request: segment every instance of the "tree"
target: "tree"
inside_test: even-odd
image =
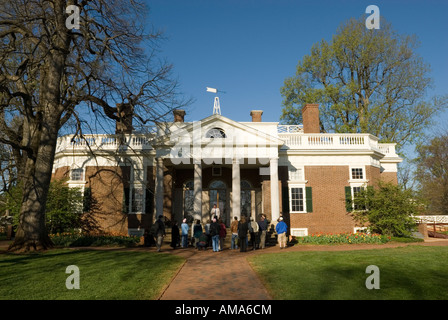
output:
[[[367,187],[356,194],[353,200],[356,208],[352,213],[353,217],[361,224],[367,224],[371,232],[377,233],[390,236],[410,236],[411,232],[415,229],[416,224],[413,216],[419,214],[423,207],[422,203],[412,190],[403,188],[402,186],[391,183],[386,183],[380,181],[377,188],[373,187]]]
[[[396,142],[398,148],[413,142],[421,136],[422,132],[431,122],[431,117],[439,110],[447,105],[447,97],[435,97],[430,101],[425,100],[427,91],[431,84],[429,73],[430,68],[416,52],[418,46],[415,36],[398,35],[386,21],[381,21],[381,30],[366,29],[364,17],[359,19],[351,19],[341,26],[330,42],[324,40],[313,45],[310,54],[303,57],[297,66],[296,75],[285,80],[281,93],[284,99],[281,120],[288,124],[298,124],[302,122],[301,107],[307,103],[320,103],[321,132],[354,133],[370,133],[378,137],[383,142]]]
[[[433,138],[428,144],[422,144],[417,147],[417,156],[415,160],[416,166],[417,167],[415,177],[419,184],[419,191],[422,197],[426,199],[428,202],[427,214],[442,215],[448,214],[448,134],[446,133]]]
[[[68,186],[64,180],[52,180],[50,184],[46,205],[46,225],[47,229],[50,233],[67,232],[77,229],[85,229],[85,217],[91,213],[83,211],[83,194],[79,188],[72,188]],[[0,209],[8,209],[10,213],[14,218],[14,227],[17,228],[19,220],[22,196],[22,189],[20,185],[11,188],[6,195],[7,200],[4,205],[0,205]]]
[[[0,4],[0,133],[0,143],[11,146],[17,168],[17,177],[23,187],[18,230],[10,250],[28,251],[48,248],[52,245],[45,226],[45,209],[59,130],[70,119],[76,119],[76,132],[82,137],[82,128],[88,121],[82,117],[87,113],[105,120],[110,119],[116,122],[118,131],[128,134],[132,129],[132,119],[144,125],[159,119],[181,103],[178,99],[177,84],[170,76],[171,65],[160,63],[155,54],[160,33],[148,29],[147,9],[142,2],[134,0],[94,0],[90,1],[60,0],[49,1],[31,0],[2,0]],[[71,11],[65,13],[69,5],[76,5],[75,16],[79,13],[80,29],[70,28]]]

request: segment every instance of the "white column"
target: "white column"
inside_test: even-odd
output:
[[[202,168],[201,159],[194,159],[194,204],[193,208],[194,212],[194,220],[198,219],[202,221]]]
[[[241,216],[241,209],[240,211],[241,201],[241,192],[240,173],[239,160],[238,158],[234,158],[232,162],[232,216],[230,217],[230,221],[233,221],[235,215],[239,220]]]
[[[270,177],[271,185],[270,183],[271,193],[271,219],[275,224],[280,215],[279,206],[279,200],[278,167],[278,158],[271,158],[270,161]]]
[[[160,158],[156,158],[156,172],[155,193],[155,202],[156,216],[153,218],[157,219],[159,215],[163,215],[163,209],[164,191],[163,182],[164,184],[163,171],[163,159],[159,157]]]

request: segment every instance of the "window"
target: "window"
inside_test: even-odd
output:
[[[295,237],[301,237],[308,236],[308,228],[291,228],[291,235]]]
[[[226,138],[226,135],[224,130],[220,128],[213,128],[209,130],[208,130],[205,135],[206,138]]]
[[[83,177],[83,169],[81,168],[71,169],[71,180],[74,181],[81,181]]]
[[[251,198],[251,189],[252,189],[251,185],[248,181],[244,180],[241,180],[240,185],[240,190],[241,194],[240,198],[241,202],[241,215],[243,215],[247,217],[250,217],[252,213]]]
[[[294,187],[290,189],[291,197],[291,211],[294,212],[303,212],[304,210],[304,199],[303,188]]]
[[[313,212],[312,189],[311,187],[306,187],[303,185],[289,185],[289,203],[290,213],[309,213]]]
[[[364,179],[363,170],[363,168],[352,168],[351,171],[351,179],[356,180]]]
[[[292,181],[300,181],[304,180],[303,173],[303,172],[302,168],[297,168],[293,166],[289,166],[288,170],[289,172],[289,180]]]
[[[346,206],[347,212],[350,212],[354,210],[365,210],[366,208],[365,204],[363,203],[362,199],[357,198],[357,196],[366,188],[363,186],[347,186],[349,187],[345,187],[346,201]]]
[[[190,180],[184,184],[184,209],[185,217],[189,216],[193,216],[194,212],[194,182]]]
[[[143,212],[143,188],[139,187],[134,187],[132,190],[132,212],[135,213],[139,213]]]

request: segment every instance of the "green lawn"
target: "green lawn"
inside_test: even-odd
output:
[[[97,299],[106,300],[117,299],[124,300],[155,299],[174,275],[183,262],[182,258],[173,255],[161,253],[111,250],[77,250],[61,249],[39,254],[18,255],[8,254],[0,254],[0,299],[26,300],[31,299],[54,300],[59,299],[70,300],[87,299],[92,300]],[[80,289],[67,290],[66,285],[66,279],[72,274],[65,274],[68,265],[76,265],[79,269]]]
[[[399,248],[336,252],[290,252],[286,251],[281,253],[258,255],[251,257],[249,261],[267,287],[274,299],[285,300],[311,299],[316,300],[335,300],[339,299],[352,300],[388,299],[393,300],[419,300],[423,299],[442,300],[448,300],[448,247],[435,247],[410,246]],[[367,289],[365,283],[370,274],[365,273],[368,265],[376,265],[380,272],[380,289]]]

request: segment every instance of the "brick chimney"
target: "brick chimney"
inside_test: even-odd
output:
[[[252,122],[262,122],[262,117],[261,119],[263,112],[262,110],[252,110],[250,113],[250,114],[252,117]]]
[[[319,105],[317,104],[307,104],[303,107],[302,111],[303,125],[303,129],[304,133],[320,133],[319,107]]]
[[[186,113],[184,110],[180,109],[174,109],[173,112],[174,118],[174,122],[184,122],[184,117]]]

